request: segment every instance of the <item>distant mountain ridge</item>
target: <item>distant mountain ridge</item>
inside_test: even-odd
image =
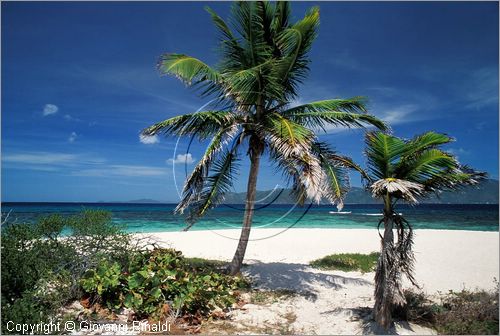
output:
[[[140,204],[145,203],[143,204],[148,204],[165,203],[165,202],[147,198],[143,198],[145,199],[140,199],[125,201],[99,201],[96,203],[129,203]]]
[[[466,187],[458,191],[441,193],[439,197],[435,196],[430,197],[421,203],[430,204],[499,204],[499,180],[487,179],[477,186],[472,186]],[[269,203],[278,204],[291,204],[296,203],[290,195],[290,189],[278,189],[274,190],[256,191],[256,201],[261,204]],[[380,202],[372,198],[369,192],[360,187],[352,187],[345,198],[345,204],[376,204]],[[245,200],[246,192],[230,193],[226,194],[224,203],[229,204],[244,204]],[[113,203],[142,203],[146,204],[169,203],[152,199],[138,199],[124,202],[110,202]],[[322,200],[321,204],[329,204],[327,200]]]
[[[476,186],[468,186],[458,191],[441,193],[439,197],[435,196],[430,197],[421,203],[450,204],[499,204],[499,180],[488,179]],[[278,190],[257,191],[256,195],[256,199],[259,203],[290,204],[295,203],[293,199],[290,195],[290,189]],[[379,202],[371,197],[371,194],[363,188],[359,187],[352,187],[348,193],[345,200],[345,204],[374,204]],[[226,195],[224,203],[231,204],[241,204],[245,202],[246,192],[239,193],[230,193]],[[321,204],[328,204],[328,201],[322,200]]]

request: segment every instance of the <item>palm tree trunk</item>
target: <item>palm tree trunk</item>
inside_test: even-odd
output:
[[[381,240],[381,253],[378,262],[375,277],[375,293],[374,318],[377,323],[386,330],[390,327],[392,320],[392,306],[394,286],[392,275],[392,269],[394,261],[393,254],[394,240],[393,229],[394,225],[393,216],[394,212],[391,201],[391,198],[387,195],[384,201],[384,232],[383,237]]]
[[[252,148],[252,140],[251,142],[251,147],[250,160],[251,162],[248,180],[247,189],[245,210],[242,229],[238,245],[232,261],[229,266],[229,273],[232,275],[239,273],[241,268],[249,239],[250,233],[254,210],[254,204],[255,200],[257,179],[259,168],[261,152],[258,148]]]

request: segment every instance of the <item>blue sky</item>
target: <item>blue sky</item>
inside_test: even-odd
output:
[[[122,201],[145,198],[177,202],[176,182],[180,189],[186,172],[184,165],[172,161],[173,156],[186,153],[187,140],[181,139],[175,152],[177,138],[161,138],[155,143],[142,143],[138,137],[141,129],[158,121],[180,114],[194,112],[206,102],[173,77],[159,77],[155,67],[158,57],[164,52],[178,52],[195,56],[211,64],[217,63],[216,32],[202,2],[105,2],[2,2],[2,201]],[[489,173],[491,177],[498,178],[498,3],[494,2],[320,2],[321,24],[318,38],[311,52],[311,73],[301,88],[299,102],[360,95],[368,97],[370,112],[390,122],[396,135],[406,137],[429,130],[448,133],[457,139],[450,147],[462,162]],[[332,130],[319,136],[363,165],[363,131]],[[265,161],[258,182],[258,189],[269,189],[285,183]],[[244,190],[248,165],[244,159],[234,188],[238,191]],[[230,2],[208,4],[223,17],[228,17]],[[299,18],[313,2],[292,4],[294,18]],[[206,144],[195,143],[190,150],[192,162],[198,159]],[[352,185],[360,185],[359,175],[352,174]]]

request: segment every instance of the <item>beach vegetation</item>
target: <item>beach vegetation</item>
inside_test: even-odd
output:
[[[18,323],[37,323],[65,317],[63,307],[78,299],[93,314],[111,315],[128,308],[136,318],[148,318],[156,321],[180,316],[187,321],[198,321],[217,309],[224,309],[236,302],[240,291],[249,288],[250,282],[245,277],[224,275],[222,271],[225,265],[222,261],[183,257],[181,252],[171,249],[160,249],[152,242],[123,232],[120,227],[113,224],[111,214],[100,210],[86,210],[70,216],[52,215],[42,217],[34,224],[4,222],[1,233],[2,265],[2,332],[7,333],[6,324],[9,320]]]
[[[404,294],[407,304],[403,307],[398,307],[394,312],[394,317],[430,327],[434,329],[440,334],[455,335],[498,335],[499,329],[499,294],[497,285],[496,290],[481,290],[473,291],[469,290],[455,291],[450,291],[445,294],[441,294],[436,298],[431,299],[424,293],[419,291],[405,290]]]
[[[1,292],[2,332],[6,334],[5,323],[10,320],[16,323],[36,323],[47,320],[53,316],[59,308],[71,300],[78,299],[82,293],[79,280],[86,270],[98,264],[102,259],[113,260],[126,260],[135,248],[127,234],[120,233],[118,228],[112,223],[110,213],[98,210],[85,210],[74,216],[51,215],[42,217],[34,224],[17,223],[13,219],[2,224],[1,239],[2,256],[1,261],[1,277],[2,285]]]
[[[313,267],[325,270],[339,270],[347,272],[352,271],[359,271],[363,273],[370,272],[374,271],[378,259],[381,254],[377,252],[373,252],[369,254],[353,253],[347,253],[335,254],[329,255],[319,259],[313,261],[309,264]]]
[[[402,277],[405,276],[416,286],[414,275],[413,232],[411,224],[396,210],[397,202],[401,201],[416,205],[421,199],[445,190],[455,190],[463,186],[477,184],[485,175],[459,163],[457,159],[450,153],[441,148],[454,140],[447,135],[434,132],[427,132],[408,140],[403,139],[378,131],[373,131],[366,134],[366,153],[368,164],[368,170],[367,175],[368,187],[374,198],[382,200],[383,204],[383,217],[378,224],[384,231],[379,234],[381,241],[381,253],[378,259],[375,277],[375,294],[374,317],[378,324],[387,330],[392,321],[392,313],[395,307],[406,305],[402,281]]]
[[[274,290],[255,290],[250,292],[250,303],[255,304],[262,304],[275,303],[281,300],[288,299],[298,294],[294,291],[289,289],[278,289]]]
[[[122,308],[131,308],[135,313],[137,318],[155,317],[160,319],[166,303],[170,305],[170,309],[174,309],[179,314],[199,315],[204,316],[216,309],[225,309],[236,302],[236,289],[246,286],[246,282],[237,277],[233,277],[216,272],[209,267],[198,267],[202,260],[198,259],[196,267],[182,256],[181,252],[171,249],[154,249],[154,250],[139,254],[123,267],[116,263],[110,263],[104,259],[96,268],[88,270],[81,280],[82,287],[90,297],[90,302],[99,302],[104,305],[110,310],[118,310]],[[213,262],[208,264],[213,266]]]
[[[233,188],[233,180],[238,171],[238,162],[245,157],[250,161],[242,229],[236,252],[228,268],[232,275],[240,271],[249,239],[253,216],[258,175],[262,157],[269,160],[291,184],[295,203],[302,205],[308,200],[318,202],[323,198],[341,207],[349,186],[348,169],[362,171],[350,158],[340,155],[327,144],[318,140],[316,132],[331,127],[357,128],[371,126],[381,129],[388,128],[384,122],[367,113],[364,98],[330,99],[297,105],[298,88],[308,73],[310,61],[309,52],[317,35],[319,26],[319,7],[312,7],[299,21],[293,22],[289,2],[243,1],[233,3],[230,20],[226,21],[211,9],[206,8],[219,34],[219,63],[213,67],[196,58],[184,54],[168,53],[161,56],[158,65],[160,74],[175,76],[187,85],[198,89],[201,96],[211,100],[203,111],[180,115],[157,123],[143,130],[142,135],[188,136],[201,141],[209,141],[207,149],[185,182],[181,199],[175,211],[180,214],[186,213],[187,230],[211,209],[223,202],[225,194]]]

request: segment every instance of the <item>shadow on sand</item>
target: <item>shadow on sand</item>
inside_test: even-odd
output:
[[[269,290],[285,289],[294,291],[313,300],[317,299],[315,285],[320,285],[327,288],[331,288],[336,290],[341,289],[346,285],[357,285],[361,286],[373,284],[362,278],[344,276],[320,271],[303,264],[293,263],[281,263],[277,262],[269,263],[255,262],[243,268],[243,273],[251,278],[259,288]]]

